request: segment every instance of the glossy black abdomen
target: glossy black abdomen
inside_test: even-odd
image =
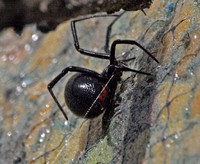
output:
[[[75,114],[81,117],[88,118],[93,118],[99,116],[105,109],[109,102],[109,99],[111,91],[108,87],[104,88],[105,84],[93,77],[83,73],[75,73],[69,80],[66,85],[64,94],[66,103],[70,110]]]

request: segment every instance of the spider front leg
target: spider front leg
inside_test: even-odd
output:
[[[112,27],[115,22],[122,16],[124,12],[123,13],[115,15],[109,15],[105,14],[93,15],[85,17],[71,21],[71,28],[74,40],[74,45],[77,51],[84,55],[105,59],[110,59],[109,52],[110,52],[109,49],[109,41]],[[80,47],[77,33],[76,28],[76,22],[83,21],[91,18],[95,18],[97,17],[115,17],[115,18],[109,25],[107,29],[106,36],[105,44],[104,49],[106,53],[100,53],[87,50]]]
[[[69,72],[77,72],[84,73],[96,78],[97,79],[102,79],[101,75],[96,72],[94,72],[94,71],[79,67],[71,66],[70,67],[66,67],[66,68],[62,70],[62,72],[53,79],[48,85],[48,87],[47,87],[50,93],[60,110],[63,114],[66,120],[68,120],[68,118],[62,107],[56,97],[52,90],[55,85],[59,81]]]
[[[145,53],[146,51],[146,54],[150,56],[152,59],[158,63],[160,62],[148,51],[141,45],[137,42],[133,40],[116,40],[112,43],[111,47],[110,62],[111,65],[114,65],[116,58],[115,60],[115,55],[116,45],[120,44],[124,44],[135,45],[142,49]]]
[[[81,48],[80,48],[77,34],[76,27],[76,22],[85,20],[91,18],[95,17],[93,16],[89,17],[84,18],[71,21],[71,28],[74,40],[74,45],[77,51],[84,55],[91,56],[91,57],[95,57],[99,58],[108,59],[110,58],[107,54],[103,53],[99,53],[91,51]]]

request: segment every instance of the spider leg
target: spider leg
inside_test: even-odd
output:
[[[76,22],[82,21],[88,19],[98,17],[102,17],[113,16],[118,18],[121,15],[116,15],[116,14],[114,15],[101,14],[97,15],[93,15],[85,17],[71,21],[71,28],[74,40],[74,45],[77,51],[84,55],[100,58],[105,59],[110,59],[110,56],[106,53],[99,53],[91,51],[81,48],[80,48],[79,44],[78,37],[76,29]],[[110,35],[111,34],[107,34],[109,38]],[[109,44],[109,40],[108,42],[107,40],[108,44],[107,42],[106,45]],[[108,49],[107,47],[106,49]]]
[[[53,94],[53,90],[52,90],[56,83],[62,78],[69,72],[79,72],[88,74],[98,79],[101,79],[102,81],[103,77],[101,75],[94,71],[84,68],[73,66],[68,67],[64,68],[60,74],[58,75],[49,83],[47,87],[52,97],[56,103],[60,110],[63,114],[66,120],[68,120],[68,118],[61,105],[58,101],[54,93]]]
[[[113,65],[114,65],[115,59],[115,53],[116,45],[119,44],[126,44],[135,45],[142,49],[143,51],[147,53],[147,55],[149,55],[152,59],[158,63],[160,62],[149,52],[141,45],[137,42],[133,40],[116,40],[112,43],[111,47],[110,60],[110,64]]]

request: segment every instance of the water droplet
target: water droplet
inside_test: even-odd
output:
[[[17,93],[21,93],[23,90],[21,86],[17,86],[16,89]]]
[[[178,75],[176,72],[175,75],[174,80],[177,80],[179,76]]]
[[[9,137],[12,135],[12,132],[9,131],[7,134]]]
[[[42,139],[40,139],[39,142],[41,143],[45,140]]]
[[[194,39],[197,39],[197,35],[194,35]]]
[[[46,133],[50,133],[50,130],[48,129],[46,129]]]
[[[188,111],[190,109],[186,108],[185,107],[185,111]]]
[[[32,40],[35,41],[37,41],[39,37],[38,36],[37,34],[33,34],[32,36]]]
[[[42,133],[41,136],[43,139],[45,137],[45,133]]]
[[[29,44],[25,44],[25,49],[26,51],[30,51],[31,50],[31,46]]]
[[[175,139],[178,139],[178,135],[176,133],[174,136]]]
[[[26,82],[23,81],[21,85],[22,85],[23,88],[26,88],[27,86]]]
[[[166,147],[169,148],[170,148],[170,144],[166,144]]]
[[[122,55],[120,56],[124,56],[126,53],[127,52],[122,52]]]
[[[51,106],[48,104],[46,104],[45,107],[48,108]]]
[[[65,121],[64,124],[66,127],[68,125],[68,121]]]

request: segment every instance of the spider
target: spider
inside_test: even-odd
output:
[[[112,102],[118,82],[119,82],[123,72],[128,71],[146,75],[151,75],[148,73],[132,69],[126,66],[120,61],[116,60],[115,54],[116,46],[120,44],[136,45],[140,48],[155,61],[159,63],[157,59],[141,45],[137,42],[133,40],[117,40],[113,41],[111,45],[111,49],[109,51],[109,40],[111,29],[111,27],[122,14],[119,15],[95,15],[82,18],[71,21],[71,28],[73,36],[74,41],[74,45],[77,51],[84,55],[109,60],[109,65],[100,74],[92,70],[75,66],[70,66],[63,69],[61,73],[54,78],[48,85],[48,89],[55,102],[64,116],[67,121],[68,119],[67,115],[62,107],[58,101],[55,95],[52,90],[56,83],[62,78],[69,72],[76,72],[68,81],[65,87],[64,94],[65,101],[68,107],[74,114],[83,118],[90,119],[94,118],[100,115],[107,109],[108,109]],[[76,22],[82,21],[88,19],[96,17],[104,17],[106,16],[114,16],[116,17],[113,21],[108,27],[107,30],[105,48],[105,53],[94,52],[84,49],[79,46],[79,43],[76,28]]]

